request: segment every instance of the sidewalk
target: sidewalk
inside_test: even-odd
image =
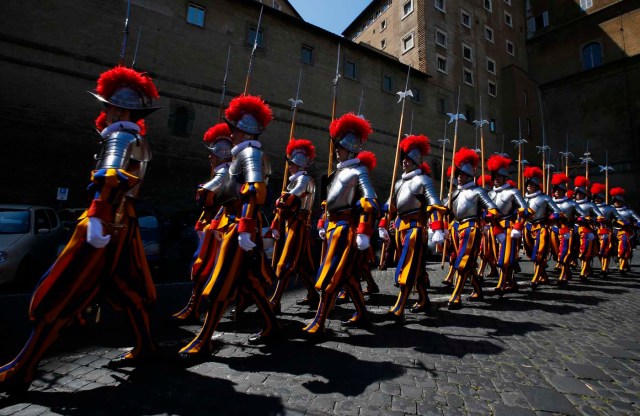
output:
[[[382,291],[368,302],[375,325],[369,330],[341,328],[340,323],[354,312],[350,303],[337,305],[330,317],[328,337],[321,342],[310,342],[301,336],[300,329],[316,312],[294,304],[303,293],[299,290],[285,293],[281,318],[288,339],[268,347],[254,347],[245,342],[250,334],[260,329],[262,319],[251,308],[238,323],[223,318],[216,336],[218,349],[206,362],[186,364],[177,359],[177,350],[192,338],[199,325],[176,326],[168,317],[187,301],[190,289],[187,284],[159,285],[159,305],[154,311],[153,318],[162,358],[153,367],[110,370],[104,365],[132,345],[130,329],[123,316],[106,310],[100,324],[69,329],[42,362],[38,375],[29,392],[20,397],[0,396],[0,415],[212,415],[330,414],[353,415],[402,414],[439,415],[539,415],[547,414],[588,415],[640,414],[640,285],[637,254],[627,277],[614,272],[606,279],[595,276],[586,284],[573,279],[568,287],[546,286],[533,293],[526,284],[531,272],[531,262],[522,262],[523,272],[518,275],[522,291],[500,298],[487,296],[485,303],[465,303],[462,310],[450,311],[445,307],[449,291],[440,284],[444,274],[436,263],[431,266],[431,311],[428,315],[407,313],[407,323],[400,327],[384,316],[397,294],[393,284],[393,270],[373,273]],[[6,362],[16,354],[28,335],[25,318],[28,300],[14,298],[0,305],[0,322],[6,330],[0,358]],[[496,279],[488,278],[484,288],[494,285]],[[558,273],[550,272],[553,281]]]

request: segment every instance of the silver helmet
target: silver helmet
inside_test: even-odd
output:
[[[213,142],[208,144],[206,143],[204,144],[210,153],[216,156],[221,159],[230,159],[232,156],[231,150],[233,146],[230,138],[226,137],[219,137]]]

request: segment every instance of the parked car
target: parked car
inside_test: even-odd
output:
[[[64,230],[58,215],[54,209],[45,206],[6,204],[0,204],[0,284],[15,283],[19,288],[32,289],[37,281],[53,262],[64,246]]]

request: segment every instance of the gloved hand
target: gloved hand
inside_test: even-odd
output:
[[[506,237],[505,233],[500,233],[495,236],[495,237],[499,244],[504,244]]]
[[[277,229],[273,228],[270,231],[272,236],[274,240],[278,240],[280,239],[280,235]]]
[[[223,235],[220,231],[214,230],[212,231],[214,239],[219,242],[222,241],[223,237]]]
[[[110,242],[111,236],[109,235],[104,235],[103,228],[103,223],[99,218],[95,217],[89,217],[89,220],[87,228],[87,242],[91,245],[96,248],[103,248]]]
[[[522,236],[522,232],[520,230],[512,229],[510,234],[511,236],[511,238],[521,238]]]
[[[390,236],[386,228],[381,227],[379,228],[378,229],[378,234],[381,239],[386,243],[390,240]]]
[[[246,232],[243,232],[239,233],[238,238],[239,246],[245,251],[249,251],[253,249],[257,245],[251,240],[251,236],[250,233]]]
[[[358,250],[365,250],[369,248],[370,243],[370,239],[368,235],[364,234],[357,234],[356,239],[356,243]]]
[[[319,230],[318,228],[318,234],[321,239],[324,240],[326,239],[326,230],[324,228],[320,228]]]
[[[432,235],[431,240],[434,244],[442,244],[444,241],[445,237],[445,233],[441,230],[435,230]]]

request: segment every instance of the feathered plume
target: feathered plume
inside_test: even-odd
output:
[[[206,143],[213,143],[217,138],[222,137],[231,138],[231,131],[227,123],[218,123],[207,130],[204,135],[203,140]]]
[[[458,150],[454,156],[454,163],[456,167],[461,167],[465,163],[470,163],[475,169],[479,162],[479,157],[477,153],[473,150],[465,147],[463,147]]]
[[[100,131],[104,130],[107,126],[106,121],[106,114],[103,110],[96,119],[95,121],[95,125],[97,130]],[[146,125],[144,121],[144,119],[139,119],[136,123],[140,128],[139,134],[143,136],[147,135],[147,130]]]
[[[576,176],[574,179],[574,187],[583,187],[588,188],[589,184],[589,183],[588,179],[584,176]]]
[[[236,123],[241,119],[243,115],[248,113],[254,116],[263,129],[269,124],[273,117],[271,109],[259,96],[246,95],[242,95],[236,97],[230,101],[229,105],[225,112],[225,118],[231,122]]]
[[[562,173],[554,173],[552,179],[552,184],[553,186],[560,185],[564,184],[565,185],[569,183],[570,179],[566,174]]]
[[[424,162],[418,167],[421,169],[422,173],[427,175],[431,175],[431,169],[428,163]]]
[[[355,133],[355,135],[359,137],[362,143],[364,143],[368,140],[368,136],[373,132],[369,121],[359,117],[352,112],[346,114],[332,122],[329,129],[330,136],[335,139],[341,138],[346,133],[350,131]]]
[[[424,135],[411,135],[403,139],[400,144],[401,149],[404,153],[408,153],[412,149],[417,147],[423,156],[428,155],[430,151],[430,143],[428,137]]]
[[[143,73],[139,73],[133,69],[122,66],[118,66],[101,74],[97,82],[96,93],[105,98],[109,99],[119,87],[126,86],[130,86],[138,90],[147,97],[151,99],[158,99],[159,97],[157,90],[150,77]]]
[[[446,173],[446,177],[449,178],[451,177],[452,170],[452,166],[450,164],[447,168]]]
[[[292,139],[289,143],[286,149],[286,153],[289,157],[295,149],[303,149],[308,158],[312,160],[316,158],[316,152],[315,147],[310,140],[302,139]]]
[[[621,187],[615,187],[610,190],[610,195],[613,196],[621,196],[625,194],[625,189]]]
[[[508,168],[512,161],[512,159],[503,156],[501,155],[495,154],[490,156],[487,162],[487,167],[489,171],[497,172],[501,168],[508,169]]]
[[[358,153],[357,157],[360,161],[361,165],[365,166],[370,171],[371,171],[375,168],[377,164],[377,160],[375,155],[373,152],[369,151],[365,151]]]
[[[482,186],[482,180],[484,177],[485,185],[485,186],[493,184],[492,183],[492,179],[491,175],[487,175],[485,174],[484,176],[480,176],[477,180],[476,183],[478,186]]]
[[[606,188],[604,184],[598,183],[593,183],[590,190],[591,194],[595,195],[600,194],[604,194],[606,190]]]
[[[507,181],[507,182],[511,188],[517,188],[517,183],[514,181],[510,179],[508,180]]]
[[[526,178],[534,178],[542,179],[543,177],[543,173],[541,169],[541,168],[535,166],[531,166],[525,168],[523,176]]]

